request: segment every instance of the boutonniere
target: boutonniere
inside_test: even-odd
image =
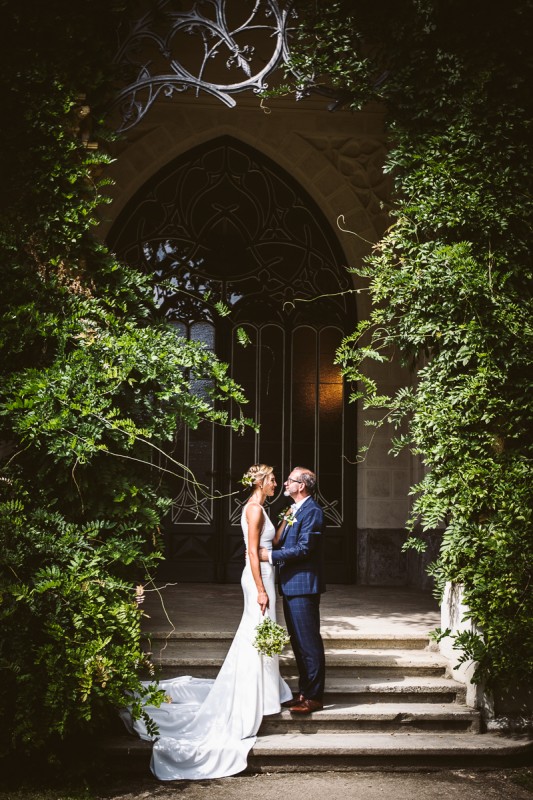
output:
[[[279,514],[278,518],[280,525],[284,520],[287,526],[291,526],[298,520],[291,508],[290,506],[283,511]]]

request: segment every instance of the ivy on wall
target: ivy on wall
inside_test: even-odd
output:
[[[156,687],[141,689],[138,667],[147,661],[140,644],[143,586],[160,556],[160,520],[168,506],[165,477],[173,472],[188,475],[169,455],[177,425],[197,426],[205,421],[242,427],[251,423],[242,414],[231,420],[228,415],[229,400],[239,409],[245,398],[222,364],[202,344],[185,341],[159,315],[148,278],[118,262],[94,237],[98,209],[104,200],[107,131],[101,113],[114,84],[111,63],[119,17],[129,11],[127,3],[109,0],[80,4],[54,0],[41,5],[0,1],[2,16],[0,56],[0,106],[5,123],[0,133],[0,165],[2,200],[0,211],[0,659],[0,753],[53,747],[67,736],[92,729],[137,692],[136,713],[140,713],[143,693],[156,703],[163,699]]]
[[[337,356],[347,378],[356,385],[353,397],[369,409],[383,409],[383,421],[405,429],[394,438],[394,452],[408,446],[425,464],[425,478],[413,489],[414,501],[407,547],[425,548],[424,533],[441,526],[443,535],[439,558],[429,567],[440,594],[446,581],[462,583],[474,630],[456,636],[455,646],[478,663],[475,678],[496,687],[530,679],[533,672],[533,506],[531,404],[533,342],[531,320],[533,201],[531,165],[533,140],[533,61],[529,40],[533,19],[533,2],[518,0],[507,5],[441,0],[379,0],[373,3],[299,1],[301,23],[290,66],[299,78],[277,92],[296,91],[299,97],[316,91],[331,96],[333,108],[356,109],[369,102],[379,102],[386,107],[390,146],[385,169],[395,177],[393,222],[364,265],[353,271],[367,279],[375,310],[344,342]],[[388,360],[392,351],[417,371],[416,384],[386,397],[365,373],[365,359]]]

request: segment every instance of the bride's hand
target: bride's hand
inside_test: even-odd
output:
[[[268,594],[264,591],[258,593],[257,601],[260,607],[262,615],[264,615],[265,611],[269,606],[269,601]]]

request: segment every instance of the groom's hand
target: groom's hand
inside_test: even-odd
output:
[[[268,550],[265,548],[261,547],[260,549],[259,547],[259,560],[262,562],[267,562],[269,561],[268,554]]]

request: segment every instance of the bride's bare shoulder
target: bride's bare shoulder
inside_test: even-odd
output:
[[[262,517],[263,513],[263,506],[259,503],[251,501],[251,502],[246,503],[244,507],[245,511],[246,518],[249,523],[256,521]]]

